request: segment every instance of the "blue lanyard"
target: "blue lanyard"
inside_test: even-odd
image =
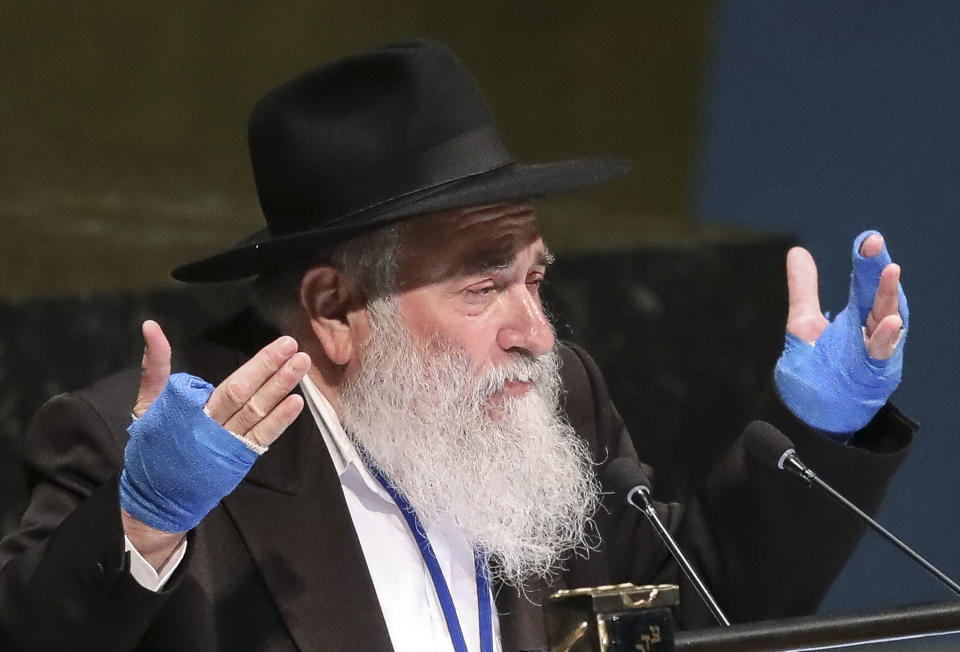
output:
[[[454,648],[456,652],[468,652],[453,600],[434,551],[426,535],[425,529],[408,501],[369,460],[364,459],[369,469],[398,506],[411,531],[430,574],[437,594]],[[493,652],[493,639],[489,579],[485,562],[482,555],[475,549],[474,556],[478,603],[479,625],[481,652]]]

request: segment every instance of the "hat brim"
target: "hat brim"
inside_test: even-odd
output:
[[[568,194],[596,187],[625,174],[630,171],[630,162],[624,159],[609,157],[571,160],[537,164],[512,163],[490,171],[443,184],[340,219],[332,224],[291,234],[275,236],[265,229],[256,233],[223,252],[188,263],[173,270],[171,275],[179,281],[196,283],[232,281],[252,276],[281,263],[331,245],[363,232],[416,216],[450,209]]]

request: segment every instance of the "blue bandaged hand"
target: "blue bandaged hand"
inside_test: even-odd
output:
[[[134,421],[128,429],[130,437],[125,450],[124,467],[120,479],[120,506],[133,516],[151,527],[168,532],[181,532],[193,529],[207,513],[238,485],[258,457],[245,443],[209,417],[202,409],[214,390],[212,385],[196,377],[181,373],[170,376],[166,386],[142,417]]]
[[[865,426],[887,400],[900,383],[904,348],[909,319],[906,298],[899,284],[899,267],[892,264],[885,242],[875,256],[861,254],[861,248],[870,236],[880,234],[868,230],[856,239],[853,249],[853,267],[848,304],[831,324],[820,312],[816,286],[816,268],[807,251],[797,248],[788,254],[788,281],[790,285],[790,311],[785,348],[775,368],[775,382],[780,396],[793,413],[810,426],[843,438]],[[878,236],[869,245],[869,249],[876,251]]]
[[[176,539],[161,537],[151,530],[180,533],[191,529],[240,482],[258,456],[294,422],[304,405],[302,396],[291,393],[310,368],[310,356],[298,350],[297,341],[285,335],[268,344],[220,383],[216,389],[201,379],[184,374],[171,375],[171,348],[160,326],[150,319],[143,323],[144,350],[139,391],[132,411],[136,421],[131,425],[120,482],[120,496],[125,532],[135,546],[146,545],[162,561],[161,552],[171,553]]]

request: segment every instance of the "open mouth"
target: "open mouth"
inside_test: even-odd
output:
[[[503,397],[512,397],[521,396],[531,389],[533,383],[529,381],[513,380],[509,380],[504,383],[503,388],[500,393]]]

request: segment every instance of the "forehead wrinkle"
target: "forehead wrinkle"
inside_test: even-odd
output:
[[[400,260],[401,264],[400,285],[408,289],[421,285],[477,273],[502,271],[512,265],[522,251],[540,239],[535,210],[528,204],[509,204],[463,209],[417,218],[404,226]],[[536,264],[547,264],[550,255],[535,251]],[[546,249],[540,240],[539,248]]]
[[[444,216],[451,226],[451,235],[479,228],[485,228],[486,223],[493,222],[506,225],[506,228],[514,230],[522,230],[526,224],[536,224],[536,212],[532,205],[526,204],[504,205],[500,211],[501,205],[479,207],[450,212]]]
[[[524,217],[535,217],[535,209],[532,204],[524,203],[509,203],[507,204],[494,204],[451,211],[450,215],[462,222],[467,218],[472,218],[474,221],[481,222],[505,218]]]
[[[503,246],[489,250],[463,262],[458,268],[453,270],[455,274],[468,275],[485,272],[497,272],[509,268],[517,259],[520,253],[530,243],[517,242],[518,238],[510,238],[510,242],[503,242]],[[547,251],[546,246],[541,243],[542,250],[536,252],[533,265],[548,266],[553,260],[553,256]]]

